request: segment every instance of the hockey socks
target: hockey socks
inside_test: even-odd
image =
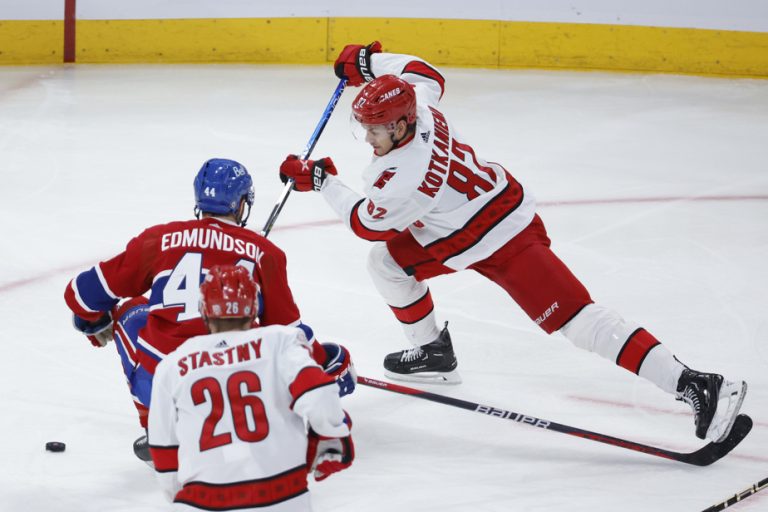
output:
[[[578,347],[593,352],[648,380],[670,394],[676,393],[678,381],[684,367],[665,346],[658,341],[652,334],[637,325],[627,322],[615,311],[596,304],[590,304],[584,308],[559,331]]]

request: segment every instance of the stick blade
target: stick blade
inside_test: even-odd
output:
[[[684,456],[680,461],[700,466],[708,466],[725,456],[737,446],[749,433],[753,426],[753,421],[748,415],[740,414],[735,420],[730,433],[722,442],[717,443],[711,442],[700,449]]]

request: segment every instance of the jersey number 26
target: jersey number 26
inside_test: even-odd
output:
[[[232,432],[215,433],[217,425],[222,418],[226,409],[231,412],[235,435],[242,441],[252,443],[261,441],[269,435],[269,426],[263,401],[252,393],[261,392],[261,383],[258,375],[249,371],[240,371],[230,375],[227,380],[225,391],[218,379],[211,377],[205,377],[195,382],[191,387],[191,396],[195,406],[210,402],[211,411],[204,422],[199,442],[200,452],[232,443]]]

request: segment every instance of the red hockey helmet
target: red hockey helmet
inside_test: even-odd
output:
[[[409,125],[416,121],[416,97],[414,87],[407,82],[393,75],[384,75],[375,79],[366,85],[355,98],[352,105],[353,117],[359,123],[369,125],[378,125],[394,123],[404,118]]]
[[[204,318],[215,319],[233,319],[240,318],[254,320],[258,311],[258,299],[259,287],[246,268],[241,266],[225,265],[218,265],[211,268],[200,287],[201,295],[199,309]]]

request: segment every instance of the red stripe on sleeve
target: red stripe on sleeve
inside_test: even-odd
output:
[[[636,374],[639,372],[642,363],[652,349],[661,343],[657,339],[645,330],[641,328],[632,333],[618,355],[616,364]]]
[[[444,93],[445,87],[445,79],[439,72],[425,63],[420,61],[412,61],[406,65],[401,74],[411,73],[426,77],[435,80],[439,85],[441,89],[441,98]]]
[[[358,211],[365,199],[363,199],[353,207],[350,217],[350,223],[352,231],[359,237],[369,241],[385,241],[395,237],[400,232],[393,229],[381,231],[372,230],[364,226],[360,217]]]
[[[397,319],[402,323],[411,324],[418,322],[428,315],[434,308],[434,307],[430,291],[428,290],[425,295],[416,301],[404,307],[398,307],[390,306]]]
[[[297,375],[294,380],[289,386],[289,390],[293,399],[291,406],[292,409],[297,400],[305,393],[312,390],[335,382],[335,380],[324,372],[320,367],[310,366],[302,369]]]
[[[155,468],[156,472],[170,472],[178,470],[178,446],[173,446],[169,447],[153,446],[150,445],[150,452]]]

